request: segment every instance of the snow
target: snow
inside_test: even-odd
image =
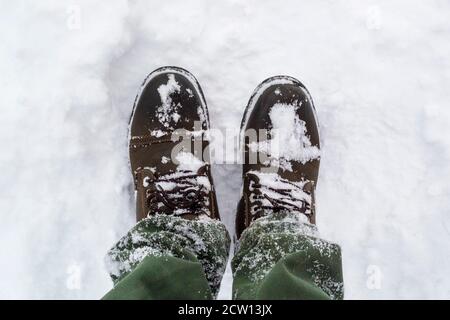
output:
[[[166,127],[169,128],[171,122],[178,122],[180,116],[177,112],[178,106],[174,104],[170,95],[176,92],[180,92],[181,87],[175,79],[175,74],[169,74],[167,84],[161,85],[157,89],[161,99],[161,105],[157,109],[157,114],[159,122]]]
[[[300,119],[296,112],[298,108],[301,108],[301,102],[296,104],[289,104],[277,103],[273,105],[269,112],[271,127],[269,131],[270,139],[258,142],[251,142],[249,148],[254,152],[262,152],[270,156],[270,165],[274,167],[279,167],[284,170],[289,171],[293,171],[289,161],[298,161],[304,164],[309,161],[316,159],[320,157],[320,150],[317,146],[312,145],[304,121]]]
[[[205,163],[189,152],[182,152],[184,151],[177,153],[174,163],[177,164],[177,170],[183,171],[184,170],[188,171],[197,172],[201,167],[205,165]]]
[[[161,163],[166,164],[170,162],[172,160],[168,157],[164,156],[161,158]]]
[[[161,98],[161,102],[165,107],[169,108],[172,101],[170,95],[176,92],[180,92],[181,87],[175,79],[175,75],[173,74],[169,74],[168,76],[168,80],[167,84],[159,86],[158,90],[157,88],[159,94]]]
[[[136,94],[148,73],[164,64],[185,67],[197,77],[206,96],[211,118],[211,126],[223,130],[239,127],[244,109],[253,90],[265,78],[279,74],[292,75],[304,83],[313,97],[321,128],[321,169],[317,190],[317,224],[322,237],[342,245],[346,298],[450,298],[450,256],[448,248],[450,241],[450,92],[450,37],[449,3],[441,0],[356,1],[245,1],[225,0],[211,5],[211,1],[112,1],[32,1],[2,2],[0,24],[3,30],[0,45],[1,96],[0,143],[0,189],[1,231],[0,270],[3,275],[0,298],[100,298],[112,285],[103,262],[105,253],[134,223],[133,183],[128,164],[127,135],[128,122]],[[239,165],[213,165],[213,171],[222,217],[231,232],[241,185]],[[220,295],[223,299],[231,297],[231,277],[228,269]]]
[[[151,136],[158,138],[159,138],[165,135],[166,133],[164,131],[160,130],[153,130],[150,132]]]

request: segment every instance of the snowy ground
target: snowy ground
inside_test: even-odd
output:
[[[112,286],[103,263],[104,252],[133,224],[134,211],[127,157],[127,126],[133,100],[145,75],[161,65],[177,65],[190,70],[201,83],[210,109],[212,126],[223,129],[237,127],[250,94],[259,82],[272,75],[287,74],[298,78],[307,85],[315,101],[321,126],[322,163],[317,195],[319,228],[323,236],[342,245],[347,298],[450,298],[450,108],[450,3],[446,1],[311,1],[96,1],[30,1],[2,1],[0,48],[0,172],[0,244],[1,298],[99,298]],[[238,165],[214,166],[222,217],[231,231],[240,184]],[[220,297],[230,298],[231,278],[227,273]]]

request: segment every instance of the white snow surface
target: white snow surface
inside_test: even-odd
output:
[[[104,264],[105,253],[134,223],[134,206],[132,180],[128,164],[127,127],[134,99],[145,76],[159,66],[174,65],[186,68],[196,76],[202,86],[208,103],[212,128],[238,128],[246,104],[255,87],[270,75],[287,74],[300,79],[312,93],[321,127],[321,168],[317,192],[317,223],[322,236],[342,246],[346,298],[378,299],[407,298],[450,298],[450,132],[450,35],[449,2],[444,0],[374,1],[354,0],[256,1],[151,1],[145,0],[78,1],[3,1],[0,13],[1,38],[0,45],[0,102],[2,114],[0,118],[0,195],[1,229],[0,272],[3,276],[0,298],[75,298],[99,299],[112,285]],[[222,218],[231,232],[241,184],[239,165],[214,165],[213,170]],[[231,298],[231,276],[228,268],[220,294],[220,298]]]

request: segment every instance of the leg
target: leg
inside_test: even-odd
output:
[[[136,194],[136,216],[138,224],[110,250],[108,257],[110,274],[116,286],[103,298],[108,299],[209,299],[216,296],[226,264],[230,239],[227,232],[220,220],[209,160],[206,137],[209,129],[208,109],[199,84],[192,74],[185,70],[175,67],[163,67],[152,72],[146,79],[135,101],[130,124],[130,139],[129,143],[130,161]]]
[[[236,254],[232,262],[234,276],[233,291],[233,299],[343,299],[343,284],[340,247],[319,238],[315,226],[298,220],[298,214],[287,212],[280,212],[268,215],[258,219],[242,234]]]
[[[168,215],[153,215],[141,221],[109,251],[107,258],[109,271],[115,286],[103,299],[210,299],[218,294],[221,279],[226,266],[230,240],[227,232],[223,224],[217,220],[208,219],[190,220]]]

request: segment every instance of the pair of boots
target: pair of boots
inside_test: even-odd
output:
[[[208,131],[210,127],[206,102],[199,84],[192,74],[182,68],[164,67],[154,71],[146,78],[136,99],[131,118],[129,132],[130,163],[135,185],[137,224],[108,252],[107,265],[115,286],[104,298],[109,299],[211,299],[217,296],[228,259],[230,240],[227,230],[220,220],[209,157]],[[245,111],[241,126],[241,137],[243,144],[243,185],[236,217],[235,255],[232,261],[234,299],[343,299],[343,288],[340,246],[320,239],[315,224],[315,207],[314,192],[318,176],[320,153],[318,125],[312,100],[306,88],[296,79],[284,75],[267,79],[256,88]]]

